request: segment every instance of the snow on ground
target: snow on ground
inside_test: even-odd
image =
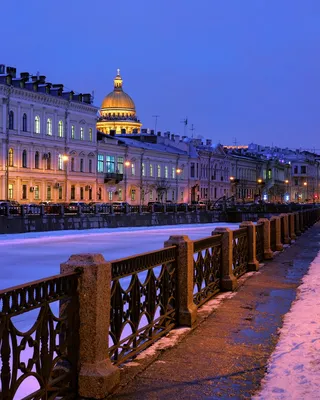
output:
[[[280,338],[275,350],[269,361],[268,371],[263,381],[262,390],[252,399],[259,400],[299,400],[320,399],[320,287],[320,252],[311,264],[308,274],[304,276],[302,283],[298,290],[298,295],[289,312],[285,315],[284,324],[280,332]]]
[[[90,253],[101,253],[109,261],[149,251],[160,249],[164,247],[164,243],[172,235],[187,235],[193,240],[209,236],[216,227],[228,227],[232,229],[237,229],[239,224],[214,223],[216,224],[200,224],[149,227],[129,228],[112,228],[72,231],[37,232],[20,234],[0,235],[0,290],[35,280],[55,275],[60,273],[60,264],[67,261],[71,254]]]

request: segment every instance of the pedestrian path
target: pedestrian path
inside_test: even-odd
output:
[[[250,399],[258,390],[265,373],[268,360],[275,347],[278,336],[278,329],[282,324],[283,315],[289,311],[292,301],[296,298],[297,287],[320,249],[320,223],[317,223],[299,238],[297,242],[266,264],[256,273],[246,280],[233,297],[227,300],[207,319],[187,336],[175,347],[166,351],[152,364],[125,387],[113,394],[112,399]]]

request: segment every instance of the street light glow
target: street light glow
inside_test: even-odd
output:
[[[307,186],[307,182],[304,182],[303,185],[306,186]]]
[[[183,171],[179,168],[177,168],[176,171],[177,174],[179,174]]]
[[[283,181],[287,184],[289,183],[289,180],[287,180]]]
[[[231,180],[229,181],[234,181],[235,178],[232,176],[231,175],[229,179]]]
[[[131,163],[129,162],[131,161],[125,161],[124,165],[127,167],[129,167]]]
[[[257,181],[259,184],[262,183],[262,179],[260,177]]]
[[[63,161],[68,161],[69,158],[68,155],[63,155],[62,158]]]

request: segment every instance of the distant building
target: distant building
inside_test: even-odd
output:
[[[141,123],[137,118],[135,106],[134,102],[130,96],[123,91],[122,85],[123,81],[120,75],[120,71],[118,68],[117,75],[114,80],[114,90],[105,97],[102,103],[100,111],[100,116],[97,123],[97,129],[102,132],[108,134],[125,134],[140,133]]]

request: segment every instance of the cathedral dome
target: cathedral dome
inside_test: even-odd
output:
[[[104,109],[120,110],[118,111],[125,110],[135,112],[135,105],[133,101],[129,95],[123,91],[122,86],[122,79],[120,75],[120,70],[118,69],[117,75],[114,81],[114,90],[105,97],[102,103],[101,109],[106,110]]]

